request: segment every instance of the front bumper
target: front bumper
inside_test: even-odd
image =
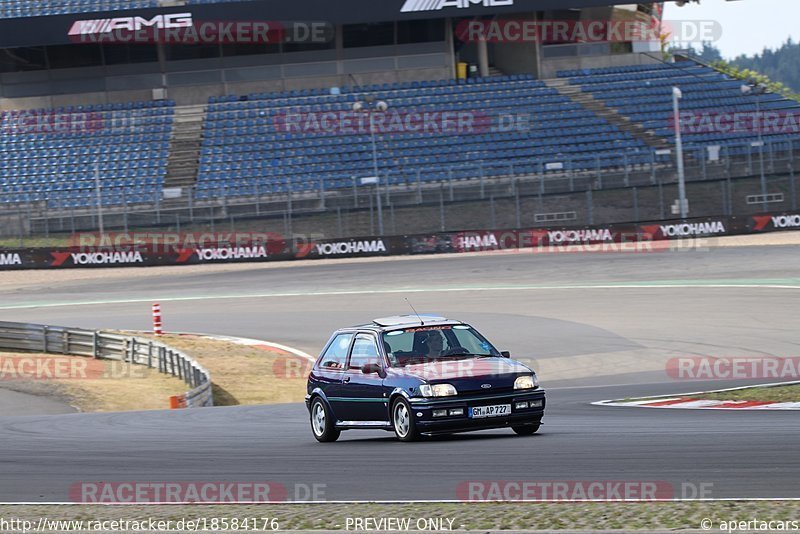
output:
[[[450,433],[536,424],[540,424],[543,417],[546,403],[544,389],[517,391],[509,393],[461,398],[457,397],[446,399],[429,399],[415,398],[409,399],[411,406],[419,431],[427,434]],[[469,409],[473,407],[497,405],[511,404],[511,414],[502,416],[483,418],[469,418]],[[450,409],[463,409],[463,415],[433,417],[434,410],[447,410],[449,415]],[[517,409],[516,405],[521,402],[536,403],[536,407],[521,409]]]

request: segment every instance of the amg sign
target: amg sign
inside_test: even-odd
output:
[[[465,9],[478,5],[486,7],[513,6],[515,0],[406,0],[400,12],[438,11],[448,8],[456,8]]]
[[[165,29],[184,28],[193,26],[192,13],[180,13],[178,14],[158,15],[149,20],[141,17],[125,17],[105,19],[81,20],[74,22],[69,31],[68,36],[100,34],[110,33],[117,30],[138,31],[146,28]]]

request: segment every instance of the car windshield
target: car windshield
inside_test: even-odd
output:
[[[383,343],[391,365],[395,367],[402,367],[410,365],[445,359],[459,359],[490,356],[500,356],[499,352],[479,333],[468,325],[448,325],[444,326],[425,326],[391,331],[383,334]]]

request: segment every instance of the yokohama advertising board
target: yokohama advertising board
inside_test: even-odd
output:
[[[282,261],[304,259],[332,259],[381,256],[498,251],[626,252],[633,246],[679,239],[700,238],[794,230],[800,230],[800,211],[747,216],[706,218],[634,224],[612,224],[599,226],[467,231],[395,236],[372,236],[343,239],[318,239],[312,238],[287,240],[273,234],[238,236],[213,234],[211,239],[189,234],[174,236],[159,236],[143,241],[115,234],[111,243],[102,240],[108,236],[85,236],[73,241],[73,246],[55,249],[0,249],[0,270],[134,267],[249,262]],[[665,247],[653,247],[658,251]]]

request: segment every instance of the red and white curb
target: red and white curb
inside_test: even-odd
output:
[[[784,382],[782,383],[765,384],[709,391],[689,393],[671,396],[645,397],[626,400],[604,400],[591,403],[596,406],[634,407],[653,408],[664,408],[706,410],[712,409],[721,410],[800,410],[800,402],[782,402],[735,400],[718,400],[700,399],[696,397],[706,394],[742,390],[763,387],[770,387],[796,385],[800,382]]]
[[[180,336],[195,337],[227,342],[230,343],[260,349],[285,356],[290,356],[305,360],[313,364],[316,362],[316,358],[309,354],[301,350],[286,345],[260,340],[233,336],[186,332],[165,332],[168,334]],[[148,334],[153,333],[148,331],[131,331],[135,332]]]
[[[183,336],[192,336],[235,344],[260,349],[287,356],[292,356],[314,363],[316,358],[301,350],[286,345],[255,339],[223,335],[215,335],[199,333],[190,333],[182,332],[173,334]]]

